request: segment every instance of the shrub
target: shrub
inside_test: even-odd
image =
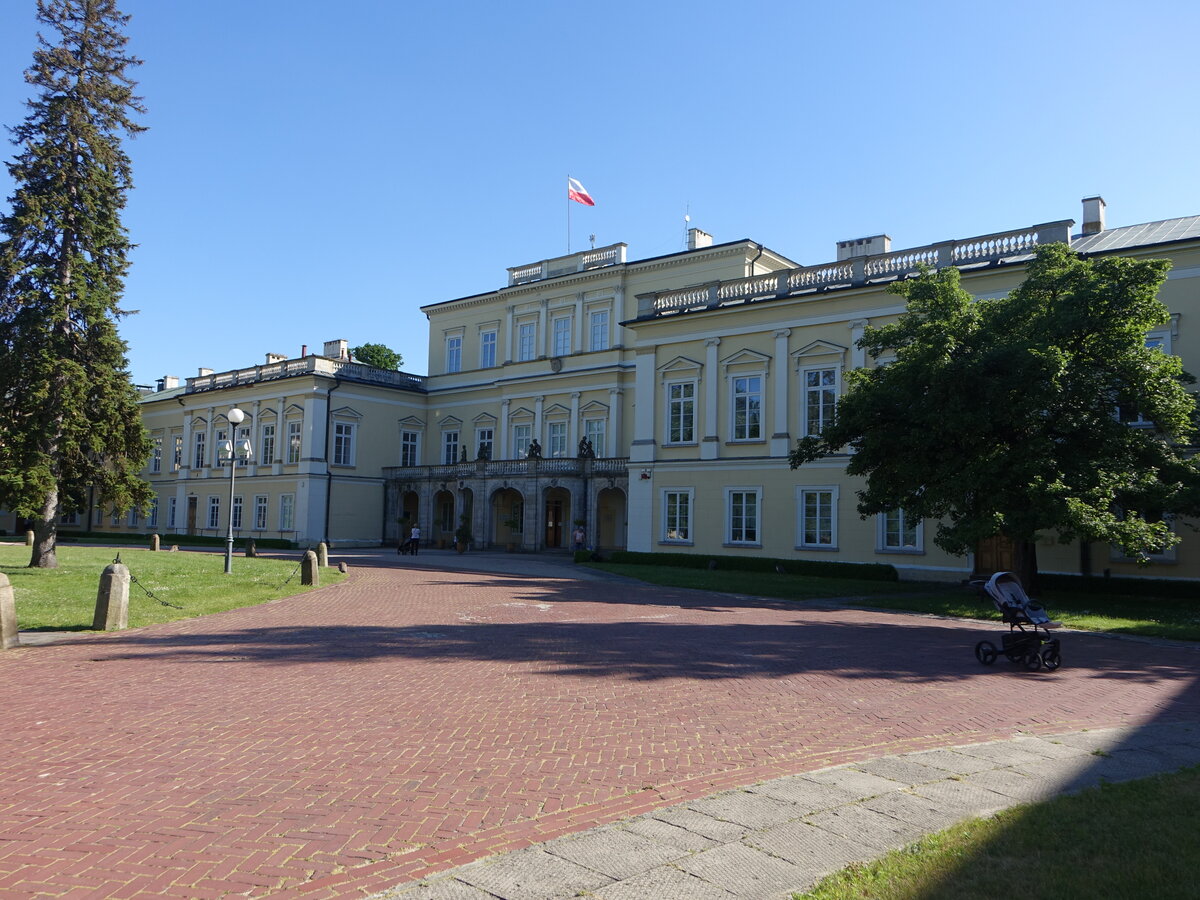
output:
[[[893,566],[885,564],[855,563],[758,557],[725,556],[679,553],[652,553],[629,551],[613,551],[610,562],[639,565],[654,565],[701,569],[717,569],[739,571],[777,572],[814,577],[851,578],[884,581],[899,581],[897,570]]]

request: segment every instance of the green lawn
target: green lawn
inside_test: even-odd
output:
[[[1000,620],[1000,616],[991,603],[964,586],[909,582],[886,582],[745,571],[690,569],[677,567],[602,563],[587,563],[592,567],[659,585],[717,591],[742,595],[800,600],[846,598],[858,605],[959,617]],[[1052,618],[1070,627],[1096,631],[1106,631],[1200,641],[1200,599],[1163,598],[1141,595],[1101,595],[1056,590],[1044,592],[1041,598]]]
[[[1200,897],[1200,831],[1195,824],[1195,809],[1200,800],[1200,771],[1200,766],[1175,774],[1109,785],[1035,805],[1013,808],[988,819],[973,819],[870,863],[854,865],[824,880],[808,893],[792,895],[807,900],[989,900],[999,897],[1019,897],[1023,900],[1133,900]]]
[[[118,553],[137,582],[130,585],[129,625],[133,627],[166,622],[252,605],[310,590],[299,583],[298,559],[282,560],[234,556],[232,574],[224,575],[222,553],[171,552],[125,547],[58,547],[58,569],[28,569],[30,549],[22,545],[0,545],[0,571],[8,577],[14,589],[18,627],[22,630],[82,630],[91,628],[100,576],[105,566],[112,563]],[[335,584],[346,577],[333,568],[321,569],[321,585]],[[181,609],[165,606],[147,596],[146,589],[160,599]]]

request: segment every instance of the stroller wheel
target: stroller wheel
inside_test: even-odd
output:
[[[1048,671],[1053,671],[1060,667],[1061,663],[1061,654],[1053,647],[1047,647],[1042,651],[1041,658],[1041,665]]]
[[[975,654],[977,659],[981,664],[990,665],[995,662],[998,655],[997,649],[993,643],[984,639],[975,645]]]
[[[1043,663],[1042,658],[1037,651],[1030,653],[1025,659],[1025,666],[1028,671],[1037,671],[1041,669]]]

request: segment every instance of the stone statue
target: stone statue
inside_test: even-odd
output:
[[[477,453],[477,461],[489,461],[491,456],[490,446],[481,442],[479,445]]]
[[[595,458],[595,454],[592,442],[587,438],[585,437],[580,440],[578,451],[578,457],[586,459],[591,458]]]
[[[464,443],[461,449],[461,457],[460,462],[464,463],[468,462],[468,452],[466,447]]]
[[[527,459],[542,459],[542,449],[536,438],[531,442],[527,451]]]

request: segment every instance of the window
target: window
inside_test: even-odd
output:
[[[151,464],[151,473],[157,473],[161,472],[162,457],[163,451],[163,437],[155,437],[153,444],[153,448]]]
[[[690,382],[667,383],[668,426],[667,443],[690,443],[695,441],[695,382]]]
[[[206,455],[205,451],[206,433],[202,431],[199,431],[194,434],[194,443],[193,468],[204,468]]]
[[[110,524],[117,527],[120,523],[120,511],[114,506],[110,511]]]
[[[216,496],[208,496],[207,519],[207,528],[211,528],[215,529],[219,527],[220,507],[220,498]]]
[[[174,443],[172,467],[172,471],[177,471],[182,467],[183,445],[183,438],[181,434],[174,436]]]
[[[815,368],[803,370],[803,434],[808,435],[818,435],[832,420],[837,398],[838,369],[834,368]]]
[[[443,464],[452,464],[458,461],[459,447],[459,432],[456,430],[443,431]]]
[[[690,521],[693,495],[691,490],[684,491],[665,491],[663,495],[663,541],[668,542],[691,543]]]
[[[404,467],[414,467],[418,465],[419,432],[404,430],[401,433],[401,457],[400,464]]]
[[[481,458],[492,459],[494,455],[494,429],[490,427],[476,428],[477,456]]]
[[[497,335],[497,331],[486,331],[480,333],[480,368],[487,368],[496,366],[496,355]]]
[[[155,529],[158,525],[158,518],[159,500],[156,495],[151,501],[147,523],[148,528]]]
[[[176,529],[176,521],[177,497],[169,497],[167,503],[167,520],[166,527],[170,530]]]
[[[242,526],[243,500],[242,496],[234,496],[232,504],[232,528],[241,530]]]
[[[553,356],[559,357],[568,355],[571,351],[571,319],[567,317],[560,317],[553,320]]]
[[[921,550],[920,520],[910,516],[902,509],[881,513],[878,518],[880,531],[879,548],[884,551],[901,552],[917,552]]]
[[[567,456],[567,422],[550,422],[547,427],[547,457],[560,458]]]
[[[446,338],[446,364],[445,371],[448,373],[455,373],[461,371],[462,336],[451,336]]]
[[[1154,422],[1146,417],[1143,413],[1135,409],[1127,407],[1119,407],[1118,412],[1119,420],[1128,425],[1140,428],[1154,428]],[[1170,337],[1169,332],[1155,332],[1148,335],[1145,340],[1145,346],[1149,349],[1158,349],[1170,354]]]
[[[94,525],[99,526],[103,525],[104,512],[101,507],[97,506],[94,513]]]
[[[352,466],[355,462],[355,425],[351,423],[336,422],[334,428],[333,465]]]
[[[256,495],[254,499],[254,529],[259,530],[263,530],[267,527],[268,507],[268,497],[265,495]]]
[[[595,351],[605,350],[609,348],[609,313],[607,309],[590,312],[590,350]]]
[[[759,544],[760,489],[732,489],[727,492],[728,526],[727,539],[730,544]]]
[[[536,331],[536,323],[525,323],[518,326],[518,361],[525,361],[534,359],[535,355]]]
[[[79,516],[78,512],[71,512],[69,513],[64,513],[60,516],[59,525],[66,526],[77,526],[79,523]]]
[[[290,531],[294,530],[294,511],[295,499],[294,494],[282,494],[279,499],[279,531]]]
[[[761,440],[761,390],[762,376],[754,376],[737,376],[732,379],[733,403],[733,440]]]
[[[274,462],[275,458],[275,445],[276,427],[274,423],[262,425],[261,434],[259,460],[265,464],[270,464]]]
[[[250,446],[251,455],[244,458],[237,457],[237,465],[241,467],[247,467],[250,463],[253,451],[253,443],[250,441],[251,429],[248,425],[237,429],[238,444],[244,441]],[[235,445],[235,455],[237,450]]]
[[[833,488],[806,489],[800,488],[799,493],[799,510],[800,516],[799,531],[801,547],[830,549],[836,546],[836,521],[835,516],[836,492]]]
[[[300,461],[302,444],[301,439],[301,431],[302,423],[299,421],[291,421],[287,423],[287,463],[291,464],[295,464]]]
[[[593,451],[596,457],[605,457],[606,419],[590,419],[585,421],[585,436],[592,446]]]
[[[532,426],[528,424],[519,424],[513,426],[513,458],[525,458],[531,443],[532,436],[531,432]]]
[[[126,522],[127,526],[132,527],[138,526],[140,519],[140,512],[138,508],[135,507],[128,510]]]

